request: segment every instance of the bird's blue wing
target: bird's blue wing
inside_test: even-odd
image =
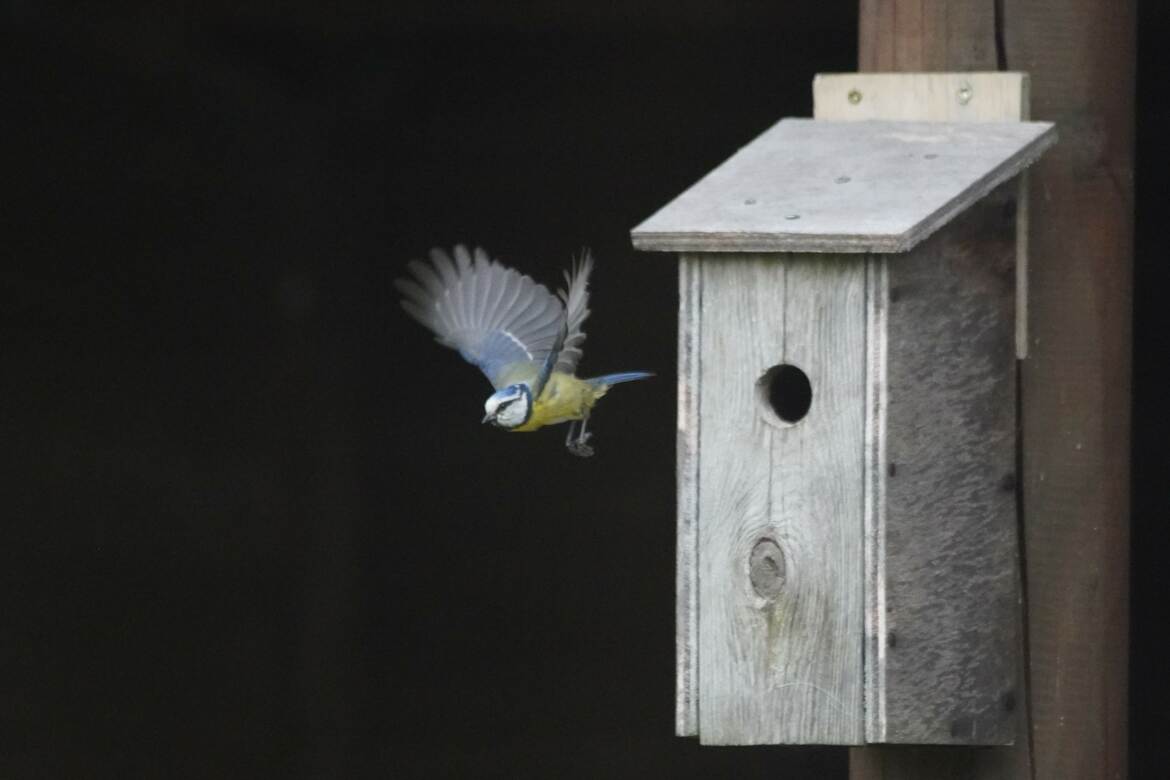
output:
[[[456,246],[452,255],[440,249],[431,249],[429,264],[416,260],[407,265],[414,278],[397,280],[396,285],[404,295],[402,305],[408,313],[435,333],[439,342],[458,351],[469,362],[477,366],[498,389],[508,383],[504,380],[521,366],[532,365],[535,378],[550,359],[555,362],[565,321],[565,307],[550,291],[527,276],[491,260],[484,250],[477,248],[472,255],[464,246]]]

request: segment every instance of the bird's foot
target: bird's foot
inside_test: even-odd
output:
[[[589,457],[593,455],[595,451],[587,442],[592,437],[592,433],[581,433],[583,434],[567,444],[568,451],[572,454],[581,457]]]

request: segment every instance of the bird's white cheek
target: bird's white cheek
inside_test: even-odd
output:
[[[527,405],[522,399],[509,405],[501,412],[497,418],[499,424],[504,427],[515,427],[521,425],[524,421],[527,415]]]

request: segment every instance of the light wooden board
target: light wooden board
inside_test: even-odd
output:
[[[693,256],[682,255],[679,264],[678,381],[677,440],[676,448],[677,470],[676,623],[676,735],[681,736],[698,736],[698,603],[697,560],[698,550],[697,527],[699,476],[699,403],[701,383],[699,344],[701,333],[701,262]]]
[[[772,256],[699,257],[702,288],[699,508],[699,736],[704,744],[856,744],[862,742],[862,513],[865,374],[865,258],[848,258],[827,264],[812,255],[775,260]],[[806,371],[813,389],[812,406],[804,419],[792,425],[782,423],[757,399],[756,382],[769,367],[788,362]],[[779,552],[770,563],[778,573],[772,591],[753,585],[752,554],[760,543],[776,544]]]
[[[1027,88],[1028,78],[1026,73],[976,72],[963,73],[944,72],[940,73],[872,73],[818,74],[813,83],[814,118],[830,120],[879,120],[967,122],[974,121],[996,122],[1026,120]]]
[[[907,251],[1007,179],[1018,174],[1056,140],[1052,124],[1016,122],[948,123],[783,119],[631,232],[635,248],[664,251],[758,252],[765,251],[849,253]]]

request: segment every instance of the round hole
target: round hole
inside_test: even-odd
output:
[[[798,422],[806,416],[810,408],[812,400],[812,388],[807,374],[798,367],[788,364],[783,364],[770,368],[757,382],[757,397],[780,421],[790,424]]]

